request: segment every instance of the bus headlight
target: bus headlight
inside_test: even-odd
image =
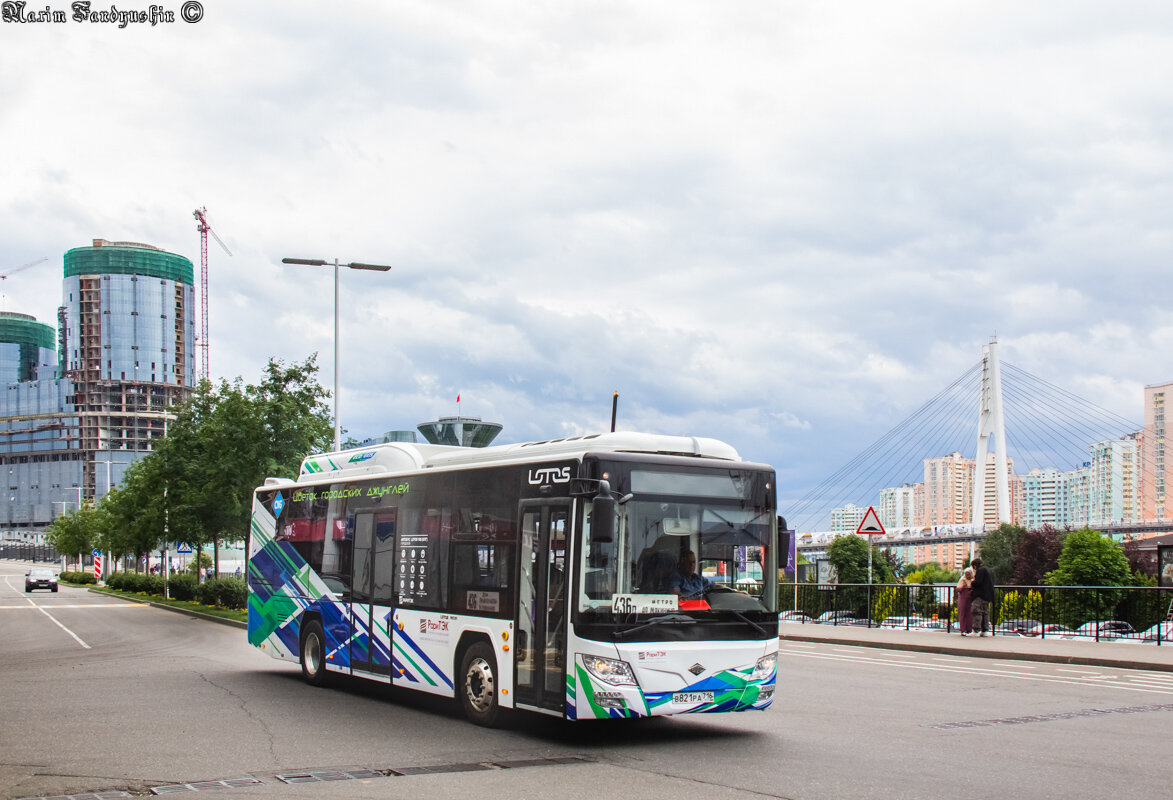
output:
[[[613,685],[636,685],[636,681],[630,666],[627,662],[598,656],[583,656],[584,664],[588,672],[597,679]]]
[[[759,659],[756,663],[754,669],[749,678],[752,681],[759,681],[767,679],[774,671],[776,667],[777,657],[777,653],[771,653]]]

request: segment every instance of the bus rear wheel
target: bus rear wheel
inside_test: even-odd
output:
[[[310,685],[317,686],[324,685],[327,673],[325,667],[325,645],[323,628],[318,620],[310,620],[303,629],[300,660],[304,678]]]
[[[461,662],[458,692],[463,710],[467,718],[475,724],[490,727],[496,723],[500,714],[500,708],[497,697],[497,671],[495,655],[491,646],[483,642],[475,642],[466,650]]]

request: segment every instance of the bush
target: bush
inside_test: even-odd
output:
[[[108,577],[106,583],[109,588],[125,592],[152,595],[162,595],[163,589],[161,576],[145,573],[140,573],[123,571],[114,573]]]
[[[1026,591],[1016,590],[1004,592],[1001,597],[995,619],[997,624],[1013,619],[1024,619],[1041,620],[1043,616],[1043,597],[1040,591],[1031,589]]]
[[[891,616],[908,616],[908,593],[903,587],[893,586],[884,587],[878,587],[873,596],[872,620],[877,623],[881,623],[885,619]]]
[[[69,572],[61,572],[59,575],[59,580],[75,584],[97,584],[92,571],[80,572],[71,571]]]
[[[188,574],[177,574],[169,577],[170,598],[178,600],[191,601],[196,600],[197,579],[194,575]]]
[[[229,577],[209,579],[202,584],[198,585],[195,591],[196,600],[204,605],[236,609],[245,609],[247,602],[247,586],[242,578]]]

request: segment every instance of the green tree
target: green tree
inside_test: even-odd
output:
[[[166,528],[166,500],[160,459],[148,457],[134,463],[127,469],[120,487],[111,491],[100,503],[104,513],[103,546],[117,556],[134,555],[137,570],[143,555],[161,546]]]
[[[48,529],[46,539],[59,553],[83,556],[97,546],[100,534],[99,525],[99,516],[92,505],[87,502],[79,509],[69,511],[53,520]]]
[[[1098,531],[1091,529],[1083,529],[1066,534],[1057,569],[1045,575],[1046,584],[1053,586],[1092,587],[1116,587],[1128,585],[1131,579],[1128,561],[1121,546]],[[1119,590],[1089,588],[1070,591],[1066,602],[1072,618],[1067,624],[1077,625],[1090,620],[1110,619],[1122,596]]]
[[[836,537],[827,548],[827,558],[835,568],[838,575],[839,583],[868,583],[868,567],[869,545],[865,537],[853,534]],[[879,548],[872,548],[872,583],[895,583],[895,576],[889,560]]]
[[[1128,560],[1121,546],[1098,531],[1091,529],[1083,529],[1068,533],[1058,560],[1058,568],[1047,574],[1047,584],[1055,586],[1122,586],[1129,584],[1130,574]]]
[[[302,363],[288,366],[271,359],[260,384],[244,385],[242,380],[201,383],[186,403],[175,409],[176,419],[168,424],[167,435],[151,454],[139,462],[137,480],[126,482],[110,508],[124,524],[137,509],[151,511],[134,532],[117,534],[122,547],[152,546],[152,535],[161,536],[166,524],[168,540],[188,542],[200,553],[209,546],[216,548],[223,538],[247,540],[252,492],[267,477],[296,477],[303,456],[327,449],[332,438],[332,425],[326,400],[330,395],[317,383],[316,354]]]
[[[892,577],[890,582],[894,583],[899,581],[901,576],[906,572],[906,565],[901,557],[890,547],[876,547],[874,553],[874,557],[881,557],[886,561]]]
[[[908,583],[927,584],[956,583],[960,577],[957,571],[947,569],[936,562],[929,561],[922,564],[911,565],[904,580]]]
[[[1001,584],[1010,580],[1014,567],[1014,555],[1018,542],[1025,533],[1025,528],[1004,523],[987,535],[980,545],[980,556],[984,564],[992,573],[995,583]]]
[[[198,576],[200,568],[207,569],[213,567],[213,563],[212,558],[205,553],[197,553],[187,565],[187,571],[193,575]]]

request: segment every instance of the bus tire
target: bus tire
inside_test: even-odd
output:
[[[483,641],[477,641],[468,647],[461,661],[459,676],[458,693],[465,716],[475,724],[487,727],[491,727],[495,725],[500,715],[497,693],[498,676],[495,655],[491,646]]]
[[[322,686],[326,683],[327,672],[325,666],[325,642],[323,629],[321,623],[315,618],[305,624],[302,634],[300,660],[303,676],[308,684],[315,686]]]

